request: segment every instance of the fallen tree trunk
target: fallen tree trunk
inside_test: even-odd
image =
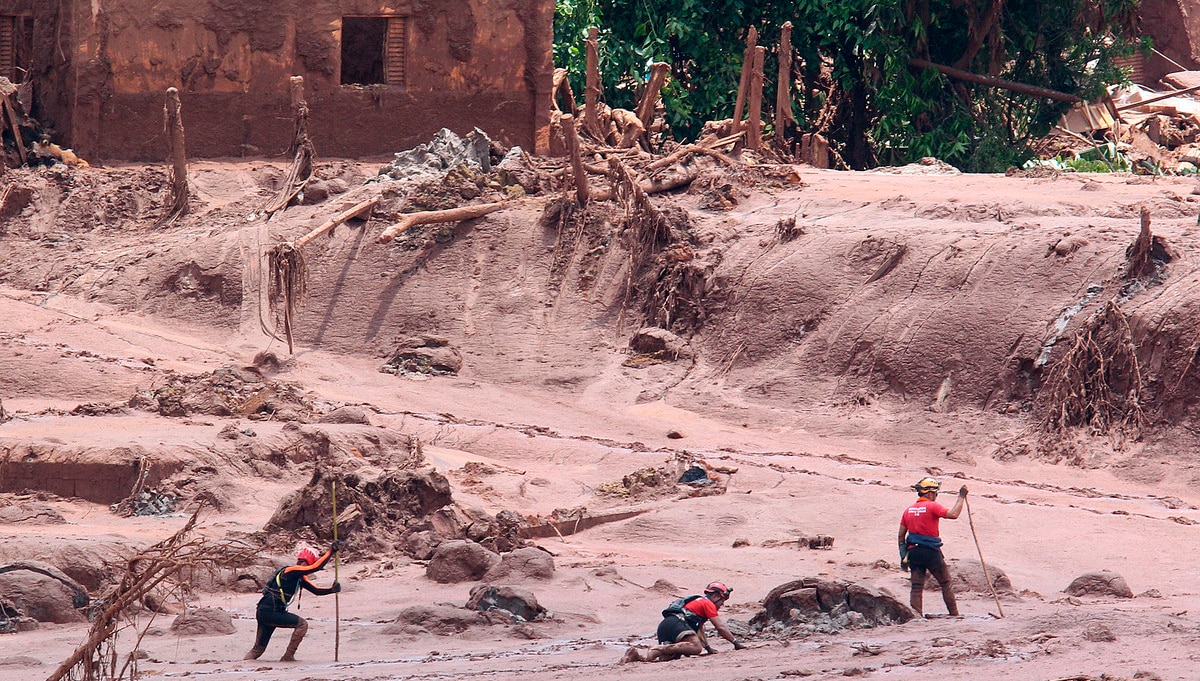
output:
[[[378,238],[378,243],[388,243],[411,228],[421,225],[463,221],[477,218],[516,204],[514,201],[501,201],[491,203],[471,205],[445,210],[419,212],[403,215],[399,221],[385,229]]]
[[[295,248],[299,249],[316,238],[351,219],[370,211],[380,201],[377,196],[357,204],[327,221],[320,226],[296,240]]]
[[[1074,95],[1036,86],[978,74],[960,69],[931,62],[927,60],[918,58],[911,58],[908,63],[915,68],[934,68],[947,76],[955,79],[1008,90],[1037,97],[1042,97],[1069,103],[1077,103],[1084,100]]]

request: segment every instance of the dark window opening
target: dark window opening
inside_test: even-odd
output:
[[[27,78],[31,58],[32,48],[33,21],[31,17],[8,16],[0,15],[0,75],[18,83],[24,82]]]
[[[406,83],[407,35],[405,18],[401,17],[344,17],[342,25],[341,80],[342,85],[374,85],[383,84],[403,87]]]

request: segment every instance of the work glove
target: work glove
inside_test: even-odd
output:
[[[900,542],[899,544],[900,564],[901,568],[907,570],[908,568],[908,551],[906,542]]]
[[[332,586],[331,589],[333,593],[339,593],[342,589],[340,582],[335,581]]]
[[[334,540],[330,546],[330,553],[337,554],[340,550],[342,543],[340,540]]]
[[[966,497],[968,494],[968,489],[965,485],[960,487],[958,491],[958,497]]]
[[[900,566],[902,570],[909,570],[909,563],[907,557],[901,558]]]
[[[747,646],[745,646],[741,643],[740,642],[735,640],[732,644],[734,650],[741,650],[745,648]]]

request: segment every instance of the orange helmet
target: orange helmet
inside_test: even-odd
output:
[[[316,562],[317,558],[316,553],[311,548],[305,547],[299,551],[296,558],[298,564],[308,564],[310,565]]]
[[[723,582],[715,581],[707,585],[704,591],[705,595],[717,595],[723,598],[728,599],[733,589],[727,587]]]

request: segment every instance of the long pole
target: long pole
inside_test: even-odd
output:
[[[1004,618],[1004,615],[1000,600],[991,580],[980,546],[973,522],[969,502],[969,497],[964,496],[969,525],[972,533],[984,573],[987,584],[994,598],[999,611],[1000,618]]]
[[[339,593],[335,593],[335,662],[339,661],[340,633],[340,604]],[[336,485],[336,480],[333,480],[331,489],[332,499],[333,527],[333,538],[335,542],[338,540],[338,523]],[[335,583],[338,582],[338,576],[340,560],[340,551],[334,555],[335,567]]]

